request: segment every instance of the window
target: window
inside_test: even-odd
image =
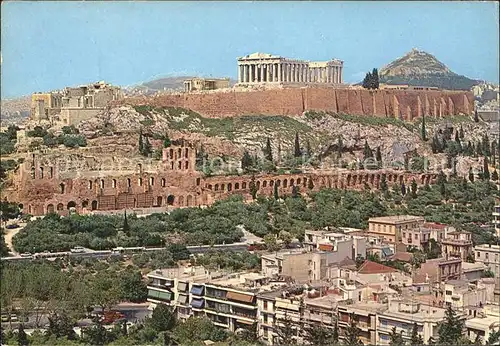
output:
[[[418,234],[415,234],[414,237],[417,241],[419,238]]]
[[[452,291],[446,290],[445,294],[448,295],[452,295]]]
[[[477,258],[480,258],[480,252],[477,252]]]
[[[141,186],[142,186],[142,178],[138,178],[138,185]]]
[[[489,258],[489,253],[485,253],[485,259],[488,260]]]
[[[263,305],[264,310],[267,310],[268,308],[268,303],[269,302],[265,301],[264,300]]]
[[[116,188],[116,179],[113,179],[112,182],[112,188]]]
[[[127,178],[127,187],[129,187],[130,189],[131,185],[131,179],[129,178]]]

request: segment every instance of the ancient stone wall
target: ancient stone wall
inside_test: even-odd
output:
[[[162,95],[150,98],[142,97],[132,97],[121,101],[133,105],[147,104],[154,106],[160,106],[181,107],[193,110],[207,117],[228,117],[240,115],[251,115],[255,114],[300,116],[307,110],[313,110],[346,113],[356,115],[394,117],[409,120],[419,117],[423,114],[434,117],[464,114],[469,115],[473,110],[473,96],[471,92],[455,91],[384,90],[371,91],[358,89],[337,89],[329,87],[313,87],[309,88],[291,88],[254,91],[228,91],[213,93]]]

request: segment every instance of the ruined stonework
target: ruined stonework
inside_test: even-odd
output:
[[[111,175],[101,176],[102,172],[96,171],[78,172],[77,177],[69,178],[66,173],[59,172],[57,168],[49,165],[42,166],[43,159],[34,155],[31,160],[26,160],[17,171],[10,187],[6,189],[4,195],[6,200],[22,204],[24,212],[34,215],[42,215],[53,211],[63,215],[73,208],[78,212],[105,211],[140,208],[167,207],[187,207],[207,205],[233,194],[242,194],[247,200],[251,199],[251,183],[253,178],[259,195],[272,196],[276,184],[280,195],[291,194],[294,186],[299,187],[300,192],[316,191],[322,188],[352,189],[357,190],[365,189],[367,184],[370,188],[377,189],[384,174],[389,187],[395,183],[409,185],[414,178],[418,184],[433,183],[436,178],[436,174],[415,174],[406,172],[386,170],[382,171],[359,171],[341,170],[294,174],[267,174],[234,176],[214,176],[208,177],[195,170],[196,150],[190,143],[182,141],[170,147],[163,149],[162,169],[155,172],[145,172],[139,163],[134,173],[125,171],[122,175]]]
[[[474,108],[474,99],[471,92],[458,91],[408,90],[380,90],[372,91],[360,89],[344,89],[329,87],[310,87],[306,88],[288,88],[257,91],[231,91],[194,94],[168,94],[151,97],[135,97],[127,98],[120,102],[133,105],[145,105],[164,107],[179,107],[190,109],[208,117],[229,117],[243,115],[278,115],[299,116],[308,110],[324,111],[356,115],[390,117],[411,120],[422,115],[434,117],[441,117],[453,115],[470,115]]]

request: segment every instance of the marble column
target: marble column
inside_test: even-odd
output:
[[[244,66],[240,65],[238,67],[238,82],[241,83],[243,82],[242,77],[242,71],[243,67]]]
[[[342,84],[343,82],[343,66],[340,67],[339,79],[339,83]]]
[[[280,63],[278,63],[278,72],[277,74],[278,78],[278,82],[282,82],[282,64]]]

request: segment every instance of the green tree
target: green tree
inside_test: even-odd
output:
[[[285,312],[285,317],[277,320],[276,326],[274,331],[278,336],[278,345],[282,345],[286,346],[291,345],[296,345],[297,343],[294,337],[297,333],[295,324],[289,316],[288,317]]]
[[[267,137],[266,146],[264,152],[265,159],[271,162],[273,161],[272,151],[270,139],[268,138]]]
[[[252,196],[252,198],[254,201],[257,197],[257,187],[255,181],[255,177],[253,174],[250,182],[249,185],[250,192]]]
[[[337,154],[338,158],[340,158],[342,157],[342,153],[344,148],[343,147],[343,143],[341,135],[338,136],[337,147]]]
[[[24,330],[24,326],[21,322],[21,324],[19,324],[17,337],[18,345],[21,346],[25,346],[29,345],[28,337],[25,331]]]
[[[226,331],[217,327],[206,317],[198,317],[190,316],[184,323],[180,323],[175,326],[173,330],[172,335],[179,345],[186,345],[195,344],[195,342],[209,340],[216,342],[221,342],[227,339],[228,335]]]
[[[406,187],[404,183],[402,183],[401,188],[401,195],[404,196],[406,195],[407,191],[406,192]]]
[[[353,314],[351,314],[349,319],[350,321],[348,326],[346,329],[343,345],[346,346],[358,346],[362,345],[362,343],[359,339],[360,335],[360,329],[356,326],[356,322]]]
[[[479,122],[479,118],[477,110],[477,108],[474,113],[474,120],[476,123]]]
[[[472,167],[470,167],[468,175],[469,179],[469,181],[473,183],[474,181],[474,173],[472,169]]]
[[[148,156],[152,153],[152,146],[150,142],[148,137],[146,135],[143,145],[143,155],[147,157]]]
[[[276,236],[272,234],[268,234],[264,236],[263,240],[267,250],[270,251],[276,251],[280,249],[280,245],[277,242]]]
[[[424,345],[424,343],[423,339],[418,332],[418,327],[417,323],[414,323],[413,325],[410,342],[410,346],[420,346]]]
[[[490,179],[489,164],[487,156],[484,156],[483,164],[483,168],[482,177],[484,180],[488,180]]]
[[[310,158],[312,155],[312,151],[309,139],[306,139],[306,154],[307,158]]]
[[[296,132],[294,144],[294,157],[299,158],[297,157],[301,157],[301,151],[300,147],[299,136],[298,132]]]
[[[459,137],[462,141],[464,138],[464,131],[461,123],[459,130]]]
[[[486,345],[489,346],[497,344],[500,339],[500,330],[498,330],[494,332],[490,332],[490,334],[488,340],[486,341]]]
[[[248,151],[246,149],[243,154],[243,156],[241,160],[241,168],[245,171],[246,171],[253,166],[253,161]]]
[[[9,254],[9,248],[6,243],[5,241],[4,230],[2,229],[0,229],[1,234],[0,235],[0,256],[3,257],[7,257]]]
[[[491,175],[491,180],[496,181],[494,182],[498,181],[499,177],[496,168]]]
[[[386,179],[386,175],[384,174],[383,173],[380,181],[380,188],[382,192],[386,193],[388,191],[388,187]]]
[[[417,192],[418,188],[417,183],[415,179],[416,178],[413,178],[411,184],[411,194],[412,198],[416,198],[417,196]]]
[[[457,314],[451,306],[448,306],[445,313],[445,320],[439,324],[438,329],[438,333],[439,337],[438,342],[439,345],[457,345],[462,337],[462,332],[464,325],[463,320],[458,317]]]
[[[274,193],[274,199],[277,200],[279,199],[278,186],[277,184],[274,184],[274,190],[273,195]]]
[[[362,83],[363,88],[367,89],[371,89],[372,74],[369,71],[365,76]]]
[[[423,141],[427,141],[426,127],[425,120],[425,116],[423,113],[422,117],[421,130],[421,137]]]
[[[375,67],[372,71],[372,78],[371,85],[371,89],[379,89],[379,78],[378,71]]]
[[[291,233],[283,230],[279,232],[278,238],[282,241],[285,246],[287,249],[293,240],[293,237]]]
[[[377,163],[377,164],[379,168],[382,167],[382,157],[380,147],[381,146],[377,147],[376,151],[376,155],[375,155]]]
[[[333,344],[337,344],[339,341],[339,335],[338,320],[335,320],[335,322],[332,334],[332,340],[331,340]]]
[[[146,283],[142,279],[141,272],[131,272],[127,270],[127,271],[120,275],[121,300],[130,301],[130,302],[139,303],[145,302],[147,298],[148,291]]]
[[[140,129],[139,136],[138,144],[138,148],[139,154],[140,152],[143,156],[144,148],[144,143],[143,138],[142,129]]]
[[[304,339],[311,345],[320,346],[328,346],[335,345],[338,341],[338,336],[336,341],[334,335],[334,330],[327,327],[323,325],[316,325],[312,326],[308,326],[304,328],[305,335]]]
[[[165,134],[163,142],[163,147],[166,148],[167,148],[171,146],[171,141],[168,135],[169,134]]]
[[[175,315],[169,306],[162,304],[158,304],[153,311],[151,318],[149,321],[150,324],[155,331],[160,332],[170,331],[174,328],[176,324],[176,320]]]
[[[393,327],[389,336],[390,338],[389,345],[392,346],[403,346],[406,344],[404,340],[401,331],[399,334],[396,330],[396,327]]]
[[[363,149],[364,160],[365,160],[373,158],[373,154],[372,150],[366,140],[365,139],[364,150]]]

